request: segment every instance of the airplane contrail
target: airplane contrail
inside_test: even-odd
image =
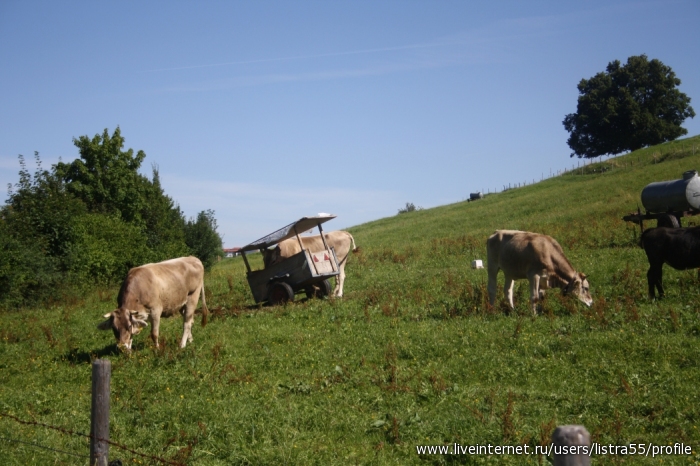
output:
[[[431,44],[419,44],[371,49],[352,51],[328,53],[312,55],[302,55],[296,56],[249,60],[197,65],[146,70],[141,72],[148,72],[171,71],[194,69],[235,65],[239,65],[259,63],[284,61],[319,58],[364,54],[373,53],[422,48],[437,47],[447,45],[447,43],[435,43]]]

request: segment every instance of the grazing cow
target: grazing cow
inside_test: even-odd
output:
[[[147,264],[130,269],[121,287],[118,297],[118,308],[110,313],[103,315],[107,319],[98,325],[99,330],[112,330],[117,340],[118,345],[130,350],[132,345],[132,336],[137,334],[148,325],[147,318],[152,322],[151,337],[158,348],[160,317],[169,317],[179,313],[183,315],[184,327],[180,348],[185,347],[186,343],[193,340],[191,330],[196,306],[201,292],[203,317],[202,326],[206,325],[208,312],[205,299],[203,278],[204,268],[200,260],[192,256],[173,259],[158,263]]]
[[[511,309],[514,309],[513,298],[513,288],[514,280],[528,278],[530,285],[530,298],[534,315],[536,312],[536,302],[543,298],[547,288],[561,288],[564,295],[572,294],[589,307],[592,303],[588,282],[585,275],[574,270],[557,241],[546,235],[521,231],[498,230],[487,239],[488,287],[490,304],[494,305],[497,287],[497,277],[499,270],[503,270],[505,277],[504,291]]]
[[[678,270],[692,269],[700,267],[700,227],[678,228],[658,227],[645,230],[641,237],[641,244],[645,251],[650,265],[647,275],[649,295],[651,299],[655,299],[655,287],[658,292],[660,298],[664,297],[664,290],[662,284],[662,267],[665,263]]]
[[[339,274],[336,278],[336,285],[332,294],[337,297],[342,297],[345,277],[344,269],[351,247],[353,252],[358,249],[355,245],[354,239],[351,234],[345,231],[334,231],[324,234],[328,248],[334,248],[339,267]],[[265,250],[263,256],[263,260],[266,267],[281,261],[294,255],[302,251],[296,237],[292,237],[281,242],[274,248]],[[320,235],[313,236],[300,236],[305,249],[311,252],[318,252],[326,249]]]

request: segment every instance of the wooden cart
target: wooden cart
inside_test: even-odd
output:
[[[321,297],[329,295],[331,291],[331,286],[328,279],[339,274],[339,265],[333,248],[329,248],[324,237],[321,224],[333,219],[336,215],[320,215],[312,217],[304,217],[242,248],[241,252],[247,269],[247,279],[256,303],[265,302],[275,305],[294,300],[295,294],[299,292],[305,292],[308,297]],[[295,236],[301,248],[301,252],[281,261],[260,270],[252,270],[245,253],[259,250],[263,252],[270,247]],[[325,249],[317,252],[311,252],[304,248],[300,234],[306,231],[318,227]]]

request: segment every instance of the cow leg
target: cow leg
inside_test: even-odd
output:
[[[201,289],[200,288],[188,296],[186,303],[182,310],[183,318],[183,333],[180,345],[180,348],[184,348],[187,342],[193,342],[192,329],[195,312]]]
[[[183,327],[183,335],[180,344],[180,348],[184,348],[187,342],[192,342],[193,340],[191,330],[193,322],[193,318],[188,319],[187,320],[185,316]]]
[[[345,277],[344,267],[346,266],[344,261],[339,268],[339,274],[336,278],[336,285],[334,290],[333,295],[337,297],[343,297],[343,288]]]
[[[507,298],[508,302],[510,306],[511,310],[514,310],[513,295],[514,280],[506,275],[505,278],[504,289],[504,293]]]
[[[657,289],[659,294],[659,298],[663,298],[665,293],[663,288],[662,281],[662,268],[663,264],[659,265],[655,264],[651,264],[647,274],[648,282],[649,296],[652,301],[655,297],[655,288]]]
[[[160,318],[162,309],[153,309],[151,312],[151,319],[152,323],[151,336],[156,348],[159,348],[159,332]]]
[[[540,290],[540,277],[539,273],[529,277],[530,289],[531,293],[530,294],[530,298],[533,314],[533,315],[537,316],[537,303],[539,300],[541,291]]]

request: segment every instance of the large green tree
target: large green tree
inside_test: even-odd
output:
[[[28,303],[36,303],[52,297],[69,267],[65,257],[70,254],[70,245],[75,237],[72,227],[73,219],[87,212],[84,205],[67,192],[60,179],[41,167],[39,154],[35,152],[37,167],[34,177],[30,174],[23,156],[19,156],[20,167],[19,180],[9,191],[6,203],[0,210],[0,305],[15,307]]]
[[[681,82],[670,68],[657,59],[648,60],[646,55],[629,57],[625,66],[617,60],[609,63],[605,72],[601,72],[589,79],[582,79],[578,85],[579,94],[577,112],[566,115],[563,123],[570,136],[567,142],[572,151],[571,157],[591,158],[607,154],[616,154],[676,139],[688,131],[680,126],[686,118],[695,116],[689,97],[677,89]]]
[[[82,136],[73,140],[80,153],[80,158],[70,163],[58,163],[55,167],[57,175],[65,182],[67,190],[85,203],[91,212],[109,215],[118,215],[126,222],[141,229],[147,240],[146,246],[153,252],[151,260],[156,261],[187,254],[188,249],[184,240],[185,218],[179,208],[170,197],[163,192],[157,167],[153,166],[153,179],[151,180],[138,172],[146,155],[143,151],[123,150],[125,140],[118,126],[110,137],[108,129],[92,138]]]
[[[79,151],[81,157],[68,164],[60,162],[56,165],[56,174],[65,181],[68,191],[85,202],[89,209],[94,212],[113,213],[118,212],[126,222],[142,223],[141,215],[148,179],[138,172],[146,154],[140,150],[135,156],[132,149],[122,151],[125,141],[118,126],[111,137],[106,128],[102,135],[97,134],[91,139],[86,135],[72,140]]]
[[[60,299],[63,294],[76,294],[95,284],[108,285],[120,282],[131,267],[194,253],[209,267],[221,251],[221,239],[218,233],[213,211],[202,211],[195,220],[187,222],[178,205],[163,192],[157,167],[153,166],[153,178],[149,179],[138,171],[145,157],[144,151],[123,150],[124,140],[118,127],[110,137],[108,129],[92,138],[82,136],[74,141],[80,152],[80,158],[68,163],[59,162],[49,170],[42,169],[39,154],[35,154],[37,168],[33,176],[28,170],[23,156],[19,155],[20,165],[19,181],[10,189],[6,203],[0,209],[0,307],[14,307]]]
[[[198,257],[206,268],[211,267],[222,254],[222,239],[217,230],[217,224],[213,210],[207,210],[199,213],[196,219],[190,219],[185,226],[185,234],[186,242],[192,255]]]

